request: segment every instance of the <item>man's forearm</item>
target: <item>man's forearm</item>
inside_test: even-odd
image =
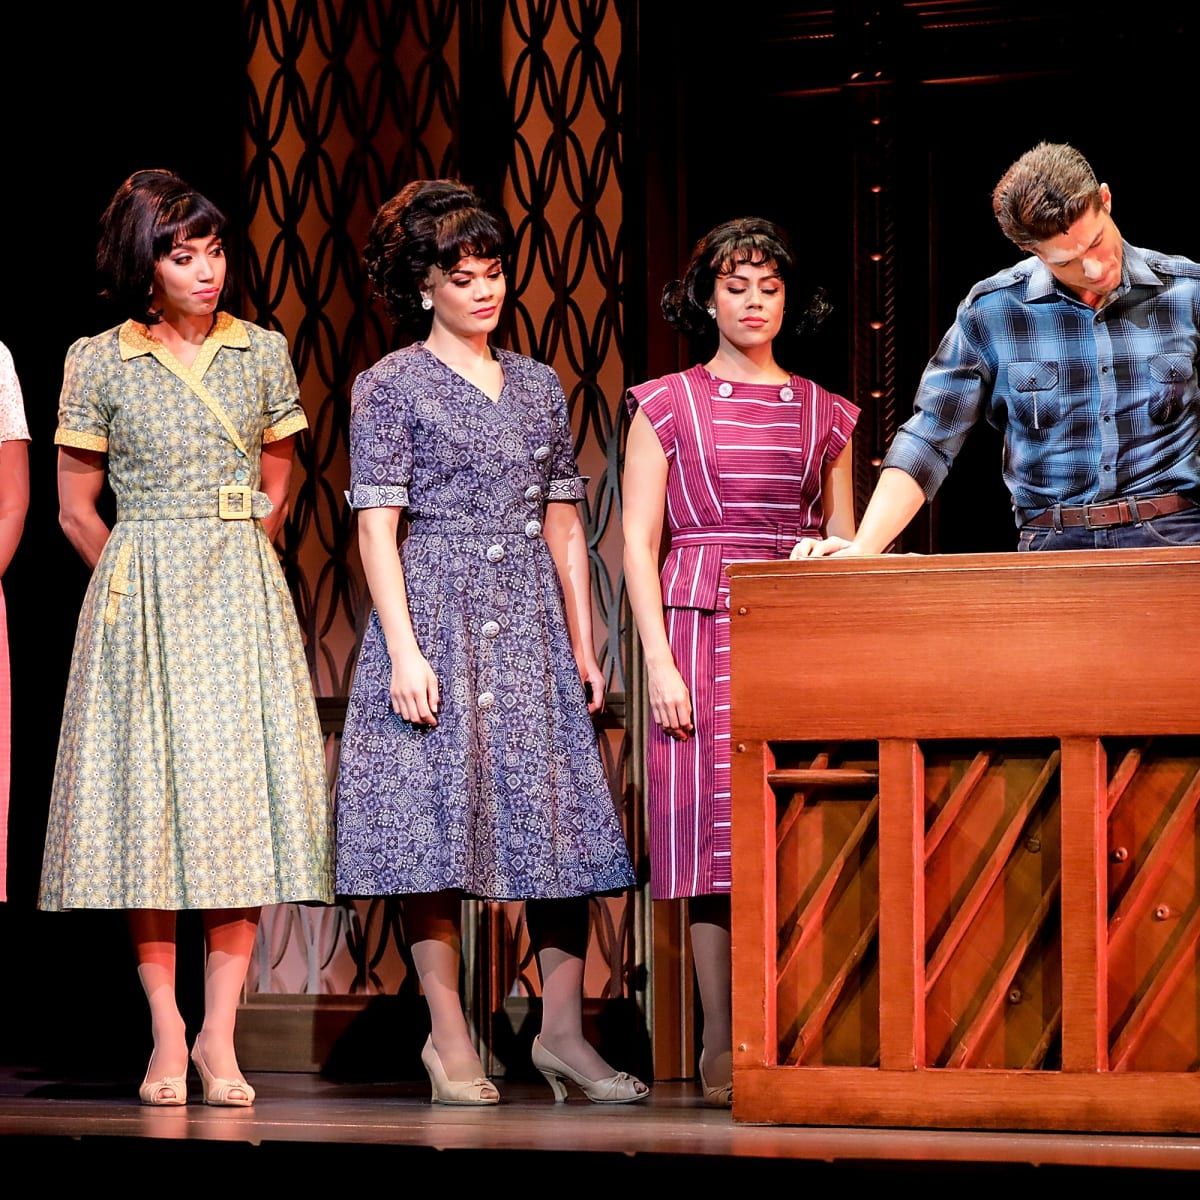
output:
[[[854,545],[864,554],[880,554],[891,545],[920,510],[925,501],[925,495],[921,487],[912,476],[897,468],[884,468],[859,526]]]

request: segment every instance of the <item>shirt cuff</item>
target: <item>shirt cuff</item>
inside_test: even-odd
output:
[[[589,477],[581,476],[576,476],[568,478],[550,481],[547,496],[547,501],[559,501],[578,502],[586,499],[586,487]]]
[[[374,485],[358,483],[353,485],[351,490],[345,493],[348,502],[353,510],[387,507],[407,508],[409,504],[408,488],[404,485]]]
[[[931,501],[948,474],[949,466],[939,453],[926,442],[901,428],[897,433],[884,459],[881,469],[896,468],[911,476],[921,488],[927,501]]]
[[[70,430],[61,427],[55,432],[54,444],[99,452],[107,452],[108,446],[108,437],[79,431]]]
[[[308,428],[307,418],[303,411],[294,411],[263,431],[262,440],[264,445],[286,439]]]

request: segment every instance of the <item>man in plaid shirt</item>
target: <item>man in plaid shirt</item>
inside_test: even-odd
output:
[[[993,193],[993,209],[1004,234],[1031,256],[977,284],[959,306],[956,319],[922,376],[912,417],[898,431],[855,539],[804,539],[792,557],[880,553],[888,547],[940,485],[971,428],[984,417],[1004,434],[1004,477],[1010,491],[1022,550],[1155,546],[1200,542],[1200,393],[1195,365],[1200,346],[1200,264],[1125,243],[1111,217],[1111,194],[1079,152],[1068,145],[1039,143],[1004,173]]]

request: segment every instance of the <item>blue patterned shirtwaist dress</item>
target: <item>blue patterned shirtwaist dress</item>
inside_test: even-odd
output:
[[[406,508],[410,526],[401,551],[411,617],[418,644],[438,678],[441,700],[436,728],[413,726],[391,711],[391,664],[378,615],[372,610],[352,685],[342,744],[336,806],[336,884],[339,894],[355,896],[425,893],[448,889],[490,899],[563,898],[618,890],[634,884],[630,859],[601,762],[566,624],[560,581],[541,529],[546,502],[583,500],[585,487],[574,462],[565,398],[553,369],[513,352],[497,351],[505,382],[495,402],[418,344],[386,356],[354,383],[351,421],[351,506]]]

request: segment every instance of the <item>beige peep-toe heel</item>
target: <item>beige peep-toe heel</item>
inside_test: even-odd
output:
[[[187,1103],[186,1075],[174,1077],[165,1076],[155,1080],[145,1078],[139,1088],[138,1094],[140,1103],[149,1106],[181,1106]]]
[[[698,1068],[704,1100],[707,1105],[714,1107],[731,1107],[733,1099],[733,1085],[732,1080],[722,1085],[709,1085],[705,1077],[704,1064],[704,1054],[701,1052]]]
[[[244,1079],[217,1077],[210,1071],[197,1042],[192,1047],[191,1058],[201,1078],[205,1103],[214,1106],[237,1107],[249,1107],[254,1105],[256,1092]]]
[[[500,1099],[499,1091],[491,1081],[482,1075],[467,1082],[449,1079],[430,1035],[423,1046],[420,1057],[430,1080],[432,1092],[431,1098],[433,1103],[478,1106],[498,1104]]]
[[[649,1095],[649,1088],[636,1077],[625,1072],[617,1072],[610,1076],[595,1080],[587,1079],[545,1048],[538,1034],[533,1040],[531,1058],[534,1066],[544,1077],[554,1093],[556,1103],[566,1102],[568,1093],[564,1081],[570,1081],[580,1088],[588,1099],[595,1103],[629,1103],[642,1100]]]

